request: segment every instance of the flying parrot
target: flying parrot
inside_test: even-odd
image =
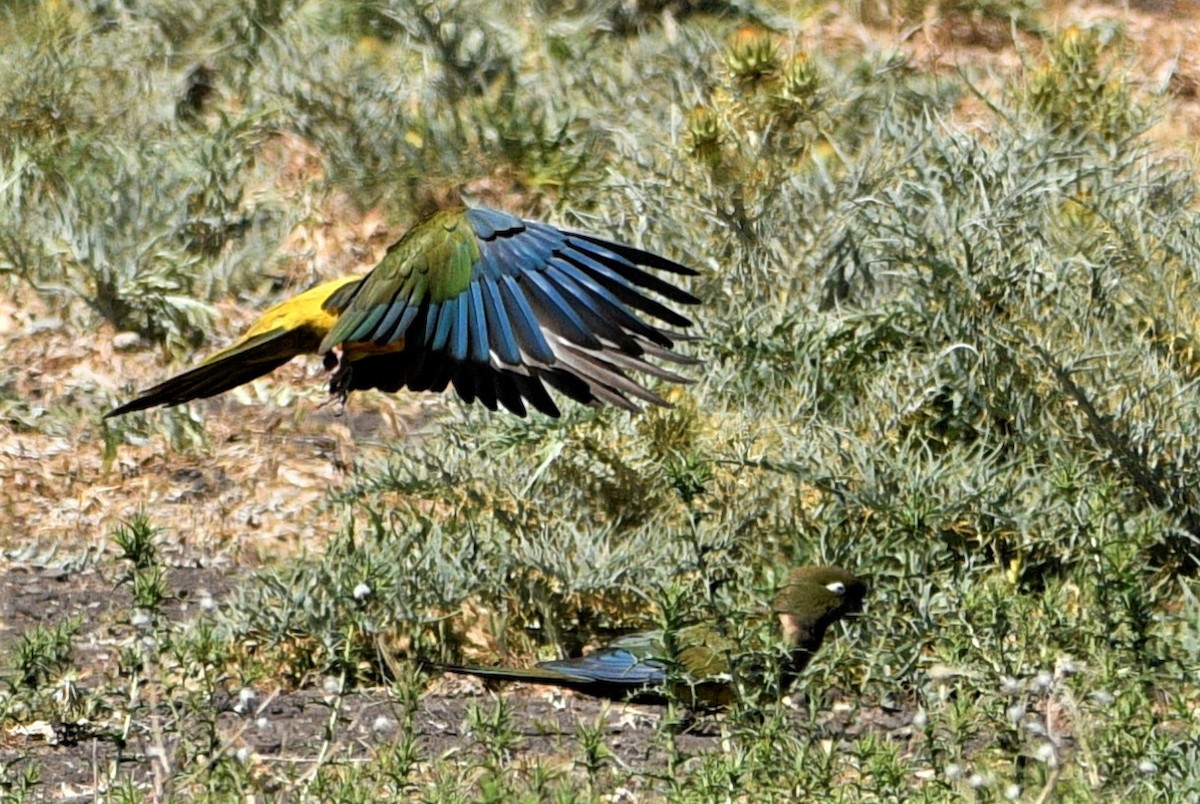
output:
[[[688,380],[658,363],[692,365],[700,362],[673,350],[686,335],[666,327],[687,328],[692,322],[648,294],[679,304],[698,304],[696,297],[644,269],[691,277],[696,271],[652,253],[487,208],[457,208],[439,211],[413,226],[366,276],[348,276],[325,283],[269,308],[238,341],[191,369],[143,392],[139,397],[106,413],[106,418],[158,406],[169,406],[219,394],[269,373],[300,354],[320,354],[332,373],[329,392],[344,402],[350,392],[359,389],[442,391],[451,384],[466,403],[477,400],[493,411],[500,405],[521,417],[528,405],[552,417],[560,412],[546,385],[581,403],[636,409],[635,399],[666,406],[664,399],[631,378],[631,372],[678,383]]]
[[[715,708],[730,706],[738,696],[731,675],[731,660],[744,651],[711,625],[700,624],[683,627],[669,636],[663,631],[644,631],[622,637],[585,656],[541,663],[529,669],[450,665],[436,665],[440,670],[502,681],[518,681],[562,687],[597,697],[653,703],[664,703],[668,685],[676,697],[692,706]],[[803,567],[790,570],[770,610],[778,619],[783,643],[789,651],[781,657],[781,693],[793,683],[822,643],[827,628],[846,615],[859,611],[868,590],[864,581],[839,567]]]

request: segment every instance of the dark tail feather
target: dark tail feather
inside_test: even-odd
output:
[[[592,683],[591,679],[577,678],[558,671],[541,668],[514,668],[471,666],[431,663],[426,666],[432,669],[462,675],[469,675],[492,680],[512,682],[521,682],[580,688]]]
[[[536,667],[527,669],[450,665],[429,663],[425,666],[429,669],[505,682],[519,682],[554,686],[597,697],[620,701],[632,700],[636,702],[659,703],[665,700],[658,690],[639,683],[631,684],[573,675],[549,668]]]
[[[218,353],[203,363],[143,392],[140,396],[106,413],[104,419],[159,406],[173,406],[196,399],[210,397],[232,389],[265,375],[288,362],[297,355],[311,350],[308,338],[301,331],[277,329],[254,337],[246,342]]]

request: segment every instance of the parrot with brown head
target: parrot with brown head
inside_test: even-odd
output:
[[[598,697],[656,703],[666,702],[665,688],[690,705],[711,708],[730,706],[737,698],[730,659],[758,646],[738,646],[712,624],[694,624],[667,634],[659,629],[626,635],[582,657],[543,662],[529,669],[449,665],[437,665],[444,671],[503,681],[515,681],[556,686]],[[794,682],[820,647],[829,627],[844,617],[860,611],[867,592],[866,583],[845,569],[830,566],[794,568],[788,573],[770,609],[776,620],[786,652],[780,655],[779,675],[783,692]]]

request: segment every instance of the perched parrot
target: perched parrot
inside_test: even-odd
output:
[[[674,382],[688,381],[651,360],[687,365],[700,362],[672,350],[686,335],[646,321],[639,313],[671,327],[688,328],[690,320],[648,295],[647,291],[679,304],[698,304],[693,295],[643,269],[650,268],[688,277],[696,271],[647,251],[484,208],[454,208],[437,212],[412,227],[365,277],[345,277],[322,284],[270,308],[237,342],[189,370],[145,391],[141,396],[107,413],[105,418],[162,405],[169,406],[219,394],[264,375],[301,354],[320,354],[333,372],[329,392],[344,401],[351,391],[368,388],[441,392],[451,383],[461,398],[525,416],[527,404],[552,417],[560,413],[546,385],[579,402],[637,409],[631,398],[663,406],[667,402],[629,377],[631,371]]]
[[[543,662],[530,669],[437,665],[443,671],[505,681],[518,681],[562,687],[598,697],[656,703],[665,703],[664,687],[669,684],[675,696],[692,706],[711,708],[726,707],[733,703],[737,694],[731,679],[731,659],[743,651],[713,627],[701,624],[683,627],[669,637],[662,631],[645,631],[624,636],[583,657]],[[836,567],[803,567],[790,570],[771,608],[780,623],[783,644],[790,649],[781,659],[781,692],[786,691],[821,645],[827,628],[845,615],[859,611],[868,590],[864,582],[846,570]]]

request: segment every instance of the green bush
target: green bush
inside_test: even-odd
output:
[[[1106,31],[1072,27],[984,100],[985,127],[958,122],[959,102],[978,98],[972,75],[932,76],[897,55],[796,46],[798,18],[742,13],[740,4],[689,4],[676,20],[658,4],[622,4],[623,24],[594,4],[216,2],[209,25],[174,0],[14,7],[0,39],[0,271],[85,323],[102,319],[179,347],[208,336],[212,302],[235,292],[270,297],[284,233],[343,193],[355,214],[380,204],[396,222],[458,194],[622,238],[699,267],[695,385],[668,392],[677,407],[635,415],[570,407],[561,420],[512,418],[456,407],[383,459],[360,460],[329,501],[348,524],[317,551],[261,572],[203,633],[173,643],[180,654],[218,639],[229,649],[203,651],[247,679],[297,684],[332,676],[339,688],[411,680],[412,659],[456,660],[484,648],[518,662],[579,650],[624,629],[704,617],[738,621],[791,564],[829,562],[856,568],[873,584],[866,616],[828,646],[804,677],[803,725],[778,710],[730,715],[721,748],[642,783],[677,799],[810,796],[885,798],[1182,796],[1198,791],[1194,745],[1200,618],[1194,595],[1200,527],[1200,428],[1194,347],[1200,263],[1193,168],[1144,136],[1156,106],[1118,70]],[[535,767],[513,781],[496,772],[511,747],[513,708],[477,709],[470,722],[485,758],[467,775],[445,758],[427,757],[430,795],[567,795],[569,780]],[[359,767],[322,766],[312,784],[347,796],[358,780],[410,794],[415,747],[410,742]],[[913,712],[906,742],[869,728],[825,747],[818,715],[836,698],[855,712]],[[268,179],[269,143],[299,136],[319,153],[320,170],[294,188]],[[43,684],[64,659],[35,634],[14,681]],[[583,731],[581,762],[595,793],[624,779]],[[208,664],[197,670],[200,702],[220,685]]]

